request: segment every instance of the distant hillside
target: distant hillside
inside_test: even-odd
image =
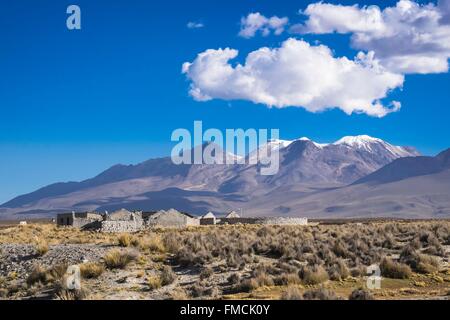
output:
[[[57,183],[11,200],[0,206],[0,216],[10,218],[17,215],[26,216],[48,216],[63,211],[106,210],[117,208],[155,210],[172,208],[196,214],[202,214],[209,210],[221,213],[240,208],[253,215],[306,215],[309,207],[299,207],[294,204],[305,198],[354,183],[363,183],[371,174],[398,159],[410,161],[420,154],[412,148],[394,146],[380,139],[364,136],[343,138],[332,144],[320,144],[303,137],[294,141],[276,140],[269,141],[267,146],[273,150],[278,149],[280,153],[280,170],[275,176],[263,176],[259,174],[260,165],[174,165],[170,158],[153,159],[136,165],[116,165],[93,178],[80,182]],[[222,152],[222,156],[234,159],[238,156]],[[258,150],[246,156],[248,160],[256,156]],[[432,161],[425,157],[417,157],[418,161]],[[333,215],[333,211],[323,213]]]

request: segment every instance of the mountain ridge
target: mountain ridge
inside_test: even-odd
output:
[[[269,198],[281,189],[294,198],[301,197],[314,191],[343,186],[353,183],[374,172],[402,156],[416,157],[420,154],[413,148],[395,146],[377,138],[362,136],[348,136],[329,144],[317,143],[305,137],[294,140],[271,140],[267,142],[269,149],[280,151],[280,171],[274,176],[263,176],[259,174],[261,164],[251,164],[250,159],[259,153],[258,149],[245,156],[247,164],[221,165],[174,165],[169,157],[153,159],[134,165],[115,165],[92,178],[79,182],[56,183],[39,189],[34,192],[17,197],[0,206],[4,214],[35,213],[75,210],[94,210],[101,208],[119,206],[137,209],[155,210],[162,206],[165,197],[164,190],[183,190],[176,199],[173,192],[169,192],[171,201],[183,203],[177,209],[184,210],[196,210],[198,204],[198,210],[210,209],[224,212],[237,206],[250,206],[264,197]],[[238,158],[238,156],[219,150],[224,157]],[[138,209],[137,204],[146,204]]]

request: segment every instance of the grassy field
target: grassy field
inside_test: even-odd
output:
[[[8,226],[0,230],[0,296],[5,299],[27,299],[31,298],[54,299],[448,299],[450,292],[450,221],[367,221],[309,226],[267,226],[249,225],[200,227],[177,230],[155,229],[133,234],[108,234],[81,231],[70,228],[59,228],[50,224],[33,224],[25,226]],[[79,265],[81,273],[81,290],[68,290],[65,286],[67,265]],[[367,289],[367,268],[370,264],[379,266],[382,274],[381,288],[374,290]]]

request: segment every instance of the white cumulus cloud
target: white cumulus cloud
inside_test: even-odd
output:
[[[286,17],[281,18],[274,16],[269,18],[262,15],[258,12],[254,13],[251,13],[246,17],[241,18],[241,29],[239,33],[240,36],[246,38],[251,38],[255,36],[259,32],[264,36],[268,36],[272,31],[275,35],[279,35],[284,32],[285,28],[289,22],[289,19]]]
[[[418,73],[422,74],[448,72],[448,60],[450,56],[450,0],[440,0],[437,5],[431,3],[422,5],[410,0],[399,0],[395,6],[381,9],[377,6],[359,7],[358,5],[350,6],[337,5],[319,2],[309,5],[302,13],[307,16],[307,21],[303,24],[294,25],[291,30],[298,33],[322,34],[335,32],[352,34],[352,46],[359,50],[374,51],[376,57],[384,67],[391,71],[405,74],[412,73]]]
[[[196,29],[205,27],[204,26],[204,24],[200,22],[197,22],[192,21],[188,22],[186,26],[188,27],[186,28],[192,29]]]
[[[381,117],[400,108],[400,102],[394,101],[386,106],[379,101],[385,98],[391,90],[402,87],[405,76],[387,71],[374,59],[373,51],[367,54],[361,53],[353,60],[343,57],[334,57],[332,51],[325,45],[312,46],[304,41],[291,38],[275,49],[264,47],[252,52],[247,56],[244,64],[232,64],[231,60],[238,56],[238,51],[230,48],[214,50],[210,49],[199,54],[194,61],[184,63],[182,71],[191,82],[190,94],[195,100],[204,101],[213,99],[234,100],[245,100],[280,108],[292,106],[302,107],[311,112],[318,112],[337,107],[348,114],[357,113],[365,113],[372,116]]]

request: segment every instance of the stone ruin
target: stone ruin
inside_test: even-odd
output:
[[[62,214],[58,214],[57,219],[57,225],[63,227],[69,226],[85,230],[95,230],[107,233],[134,233],[148,228],[159,227],[180,228],[192,226],[251,224],[280,225],[308,225],[308,218],[285,217],[265,218],[256,218],[240,217],[234,210],[222,218],[217,218],[211,211],[200,218],[172,209],[166,211],[163,210],[155,212],[129,211],[125,209],[121,209],[109,214],[106,212],[103,214],[93,212]]]
[[[61,227],[73,227],[85,230],[95,230],[107,233],[122,233],[120,232],[131,233],[140,231],[150,227],[179,227],[196,226],[200,225],[200,219],[173,209],[166,211],[162,210],[157,212],[145,213],[141,211],[129,211],[125,209],[121,209],[110,214],[106,211],[104,214],[94,213],[82,213],[58,214],[57,219],[57,225]]]
[[[131,233],[140,231],[144,229],[146,225],[142,216],[142,212],[131,212],[122,208],[121,210],[115,212],[110,215],[106,215],[106,217],[101,223],[99,229],[101,232],[110,233],[124,232]]]

